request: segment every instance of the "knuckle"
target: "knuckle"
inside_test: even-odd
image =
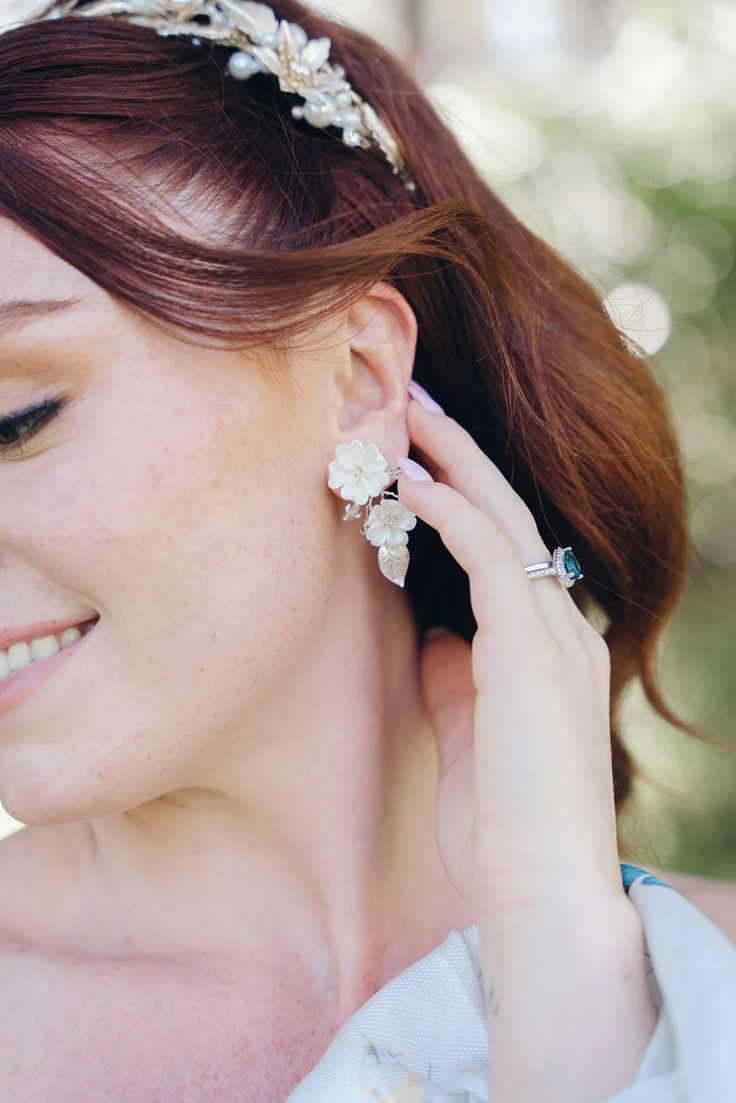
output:
[[[527,527],[530,533],[536,536],[544,553],[547,558],[551,558],[549,550],[543,542],[538,527],[536,519],[531,509],[525,501],[519,497],[518,500],[518,508],[523,522]]]

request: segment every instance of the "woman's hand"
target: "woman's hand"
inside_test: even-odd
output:
[[[438,739],[441,774],[434,821],[438,847],[449,878],[460,895],[476,910],[480,898],[484,908],[513,909],[577,888],[588,900],[625,898],[618,858],[609,725],[609,653],[604,640],[577,608],[569,591],[552,576],[531,581],[523,565],[551,559],[529,509],[465,429],[449,416],[429,412],[412,399],[407,413],[410,436],[437,481],[419,483],[401,475],[397,493],[406,506],[438,531],[443,543],[468,574],[473,611],[478,627],[471,646],[453,633],[436,635],[425,644],[421,659],[422,693]]]
[[[439,742],[440,776],[435,811],[435,838],[449,878],[475,914],[483,963],[483,991],[490,1046],[489,1095],[497,1103],[602,1103],[633,1080],[658,1018],[648,989],[642,925],[622,883],[617,844],[609,723],[609,658],[606,643],[578,610],[568,590],[553,576],[530,581],[523,565],[550,559],[528,507],[459,423],[411,401],[407,416],[411,440],[431,467],[436,481],[416,482],[400,475],[397,491],[402,502],[439,533],[446,547],[468,574],[472,607],[478,627],[470,647],[453,633],[428,640],[421,655],[422,694]]]

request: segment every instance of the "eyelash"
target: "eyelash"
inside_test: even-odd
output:
[[[39,432],[41,428],[55,417],[67,403],[62,400],[46,400],[43,402],[0,419],[0,455],[18,455],[24,453],[24,444]],[[8,436],[12,438],[8,443],[3,439]]]

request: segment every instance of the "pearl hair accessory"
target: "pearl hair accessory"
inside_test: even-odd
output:
[[[342,140],[345,144],[379,151],[411,193],[417,185],[409,173],[395,137],[369,104],[356,93],[345,78],[344,67],[327,62],[332,42],[328,37],[310,39],[302,27],[278,18],[269,6],[249,0],[46,0],[35,16],[1,27],[1,33],[23,24],[71,16],[118,19],[151,28],[163,36],[185,35],[197,46],[205,42],[236,48],[227,61],[227,74],[238,80],[245,80],[257,73],[276,75],[281,91],[300,94],[305,103],[291,107],[292,116],[318,128],[333,126],[342,129]]]
[[[418,518],[400,502],[396,493],[383,489],[402,473],[402,468],[387,469],[387,461],[375,444],[365,445],[357,439],[348,444],[343,442],[336,447],[336,458],[328,464],[328,486],[332,489],[340,489],[340,496],[354,503],[345,507],[342,519],[346,521],[360,516],[362,506],[366,506],[366,516],[361,526],[361,533],[378,549],[378,563],[383,576],[403,588],[410,557],[408,549],[408,532],[415,527]],[[380,496],[380,502],[369,509],[367,503]]]

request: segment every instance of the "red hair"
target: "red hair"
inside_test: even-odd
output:
[[[411,196],[381,157],[290,117],[290,105],[302,100],[280,91],[275,77],[260,74],[240,82],[223,75],[230,49],[156,35],[152,29],[108,19],[62,18],[18,27],[0,36],[0,211],[127,306],[181,339],[228,349],[262,345],[286,352],[320,314],[351,303],[379,279],[400,289],[419,320],[414,376],[474,438],[531,508],[546,546],[572,545],[586,576],[570,593],[585,613],[603,617],[611,662],[611,727],[615,802],[619,809],[631,790],[633,764],[618,732],[616,713],[623,689],[637,675],[652,707],[673,725],[711,743],[715,738],[674,715],[661,696],[655,673],[656,644],[685,584],[688,549],[683,472],[668,401],[647,363],[625,343],[594,290],[557,252],[523,225],[487,186],[406,68],[375,40],[291,0],[279,0],[276,15],[302,25],[311,37],[330,36],[331,60],[344,66],[351,85],[391,124],[419,188]],[[470,641],[476,629],[466,576],[431,527],[419,521],[412,537],[412,561],[405,588],[419,630],[442,622]],[[153,208],[186,193],[192,222],[200,211],[206,222],[190,236],[158,219]]]

